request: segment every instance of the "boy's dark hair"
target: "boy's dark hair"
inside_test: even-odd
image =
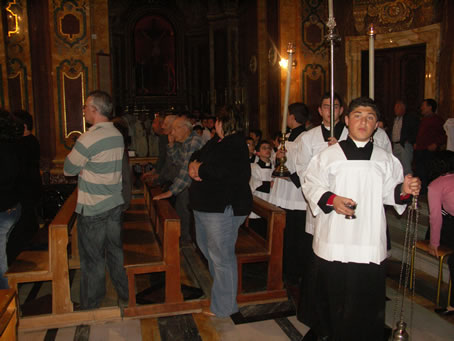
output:
[[[260,147],[265,144],[270,145],[268,146],[272,146],[270,142],[266,140],[261,140],[257,145],[255,149],[257,153],[258,152],[260,151]]]
[[[9,112],[0,108],[0,142],[14,142],[18,140],[23,134],[23,128],[24,130],[23,124],[21,124],[10,115]]]
[[[330,92],[325,92],[323,96],[321,98],[319,104],[320,109],[322,105],[322,104],[325,99],[330,99],[331,95],[330,96]],[[343,105],[343,102],[339,94],[335,92],[334,95],[334,101],[338,100],[340,107],[344,106]]]
[[[381,115],[377,105],[375,101],[372,99],[368,97],[361,97],[354,99],[351,101],[347,111],[347,116],[353,111],[357,108],[361,106],[368,107],[372,108],[375,112],[378,122],[381,118]]]
[[[437,108],[437,103],[434,99],[430,98],[426,98],[428,99],[424,99],[424,100],[428,106],[430,106],[432,108],[432,112],[435,113]]]
[[[257,137],[259,138],[259,142],[261,140],[262,136],[262,131],[259,129],[254,129],[250,130],[250,133],[254,133],[256,136]]]
[[[13,115],[22,123],[26,125],[28,130],[32,130],[33,128],[33,118],[30,113],[24,110],[18,110],[13,113]]]
[[[195,125],[193,128],[194,131],[198,130],[203,131],[203,127],[200,125]]]
[[[289,115],[293,115],[294,116],[296,121],[300,124],[305,124],[309,117],[309,112],[307,107],[304,103],[298,102],[289,105],[288,109],[289,111]]]
[[[222,129],[224,133],[224,137],[235,133],[241,133],[243,129],[243,118],[239,111],[235,107],[231,106],[227,106],[222,108],[218,111],[214,121],[219,120],[222,124]]]
[[[247,137],[246,135],[245,140],[247,144],[247,141],[253,141],[253,138],[252,138],[248,136]]]

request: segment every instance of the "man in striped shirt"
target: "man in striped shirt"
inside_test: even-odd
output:
[[[76,211],[78,215],[78,238],[81,270],[80,301],[81,309],[95,309],[99,307],[105,295],[105,262],[109,268],[109,273],[118,295],[120,308],[126,306],[128,301],[128,283],[123,263],[123,254],[121,236],[121,217],[123,200],[122,193],[122,161],[124,150],[123,137],[110,121],[112,109],[112,99],[107,93],[100,91],[94,91],[89,94],[84,106],[84,113],[86,121],[92,125],[85,133],[80,136],[72,150],[67,157],[64,164],[64,174],[68,176],[78,175],[78,197]]]

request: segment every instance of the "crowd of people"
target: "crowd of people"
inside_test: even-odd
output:
[[[143,175],[143,180],[152,185],[160,185],[164,191],[153,200],[171,199],[181,220],[181,247],[197,245],[207,260],[213,281],[210,306],[205,313],[225,318],[239,311],[236,300],[238,279],[235,246],[239,227],[245,222],[266,238],[266,221],[251,212],[253,194],[286,211],[283,254],[284,283],[300,286],[301,296],[298,306],[298,319],[312,328],[305,340],[321,338],[332,340],[383,340],[385,289],[384,263],[389,246],[384,205],[393,206],[401,215],[413,196],[429,190],[431,254],[436,255],[440,243],[453,247],[453,203],[454,179],[450,173],[433,181],[439,153],[443,153],[445,170],[452,171],[453,139],[453,119],[445,121],[436,113],[437,105],[433,99],[425,99],[421,106],[422,120],[414,113],[407,113],[405,102],[397,101],[394,107],[395,118],[389,132],[378,126],[383,117],[374,101],[366,97],[355,99],[345,109],[340,95],[334,95],[334,131],[331,132],[330,93],[321,96],[318,110],[322,124],[313,127],[309,111],[304,102],[289,105],[286,139],[280,142],[278,133],[266,140],[259,129],[253,129],[245,136],[243,117],[234,107],[221,108],[214,117],[201,118],[185,113],[163,112],[156,116],[151,124],[157,146],[158,158],[152,169]],[[81,269],[81,309],[98,308],[105,294],[105,269],[107,265],[121,308],[128,303],[128,284],[124,268],[121,234],[123,215],[131,198],[131,178],[128,160],[128,121],[112,117],[112,100],[106,92],[94,91],[89,94],[84,105],[85,119],[91,126],[76,142],[64,163],[65,176],[78,176],[78,232]],[[33,121],[23,112],[17,112],[13,121],[8,113],[1,112],[0,143],[2,161],[12,166],[2,169],[0,221],[0,286],[6,288],[6,243],[22,212],[33,212],[39,196],[40,179],[36,178],[36,152],[39,172],[39,144],[30,137]],[[285,177],[272,177],[273,170],[280,160],[285,160],[289,175]],[[19,182],[24,176],[30,180],[26,187]],[[28,149],[28,154],[13,152],[17,148]],[[19,187],[32,191],[21,197]],[[453,277],[454,259],[449,259],[450,270]],[[451,313],[454,307],[448,307],[440,313]],[[27,169],[35,175],[20,175]],[[195,239],[190,231],[194,220]]]

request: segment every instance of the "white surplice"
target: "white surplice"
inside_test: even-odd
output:
[[[386,258],[386,219],[383,204],[393,205],[398,213],[402,214],[406,206],[395,204],[394,193],[396,185],[403,182],[403,173],[401,164],[393,155],[374,145],[371,160],[348,160],[339,144],[329,147],[312,158],[304,175],[303,192],[314,215],[316,215],[313,248],[316,255],[328,261],[334,261],[378,264]],[[328,191],[340,196],[349,198],[358,203],[355,213],[357,218],[350,220],[334,211],[325,214],[318,205],[320,198]]]
[[[258,187],[262,186],[263,182],[272,182],[272,172],[275,170],[272,163],[265,164],[271,168],[262,168],[259,163],[251,163],[251,177],[249,183],[251,190],[252,194],[268,202],[269,202],[270,193],[266,193],[261,191],[257,191]],[[259,216],[252,212],[251,211],[249,218],[253,219],[260,218]]]
[[[293,210],[306,210],[307,205],[302,193],[301,188],[297,188],[293,182],[289,179],[274,178],[274,183],[271,190],[269,202],[282,208]],[[296,158],[300,152],[298,148],[299,147],[299,143],[302,137],[307,132],[303,132],[293,141],[285,141],[285,147],[287,151],[286,156],[287,157],[286,166],[291,174],[296,173]],[[289,134],[287,134],[288,139]]]
[[[304,133],[299,142],[296,164],[296,170],[302,184],[303,182],[303,176],[308,166],[311,159],[316,155],[328,147],[328,143],[324,139],[322,131],[322,126],[320,125]],[[392,153],[392,146],[388,136],[384,130],[380,128],[378,128],[373,136],[374,144],[382,148],[386,151]],[[315,216],[309,209],[306,218],[305,231],[310,234],[314,234],[315,222]],[[346,140],[348,136],[348,128],[344,127],[340,136],[339,141]]]

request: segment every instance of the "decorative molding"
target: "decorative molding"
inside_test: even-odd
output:
[[[28,89],[26,81],[27,79],[27,68],[21,60],[17,58],[13,58],[8,60],[7,70],[8,74],[8,80],[13,80],[19,77],[19,84],[20,94],[12,94],[11,88],[9,92],[10,100],[10,107],[12,104],[11,97],[19,95],[21,108],[19,109],[24,109],[29,111],[28,98]]]
[[[87,26],[86,18],[87,4],[85,0],[61,0],[58,5],[58,1],[54,0],[54,9],[53,13],[54,23],[54,33],[56,38],[55,41],[59,48],[75,49],[85,53],[88,47]]]
[[[7,13],[8,13],[6,18],[7,28],[7,36],[10,37],[14,34],[18,34],[20,30],[18,20],[18,13],[15,13],[19,6],[16,4],[16,0],[13,1],[8,3],[8,5],[5,9]]]
[[[378,33],[407,30],[412,26],[414,20],[415,12],[420,8],[432,2],[427,0],[396,0],[392,1],[388,0],[357,0],[353,2],[353,16],[356,30],[360,33],[365,33],[366,25],[367,24],[372,22]]]
[[[60,140],[64,147],[70,150],[73,146],[77,137],[85,131],[85,119],[82,113],[82,109],[87,90],[88,69],[81,60],[65,59],[56,67],[58,96],[58,106],[60,133]]]
[[[308,86],[308,80],[317,80],[321,79],[322,84],[321,85],[322,94],[321,92],[320,96],[322,96],[325,90],[326,86],[326,71],[322,65],[318,64],[307,64],[305,68],[303,69],[302,74],[302,94],[303,102],[306,103],[308,102],[307,94]]]
[[[312,53],[321,52],[324,50],[326,30],[326,26],[321,18],[320,11],[322,11],[326,8],[322,5],[322,0],[306,0],[307,6],[304,11],[301,29],[302,29],[302,42]],[[317,40],[313,39],[317,36]]]
[[[3,80],[3,66],[4,65],[0,64],[0,104],[2,108],[5,108],[5,95],[3,85],[4,85]]]
[[[440,24],[434,24],[428,26],[400,32],[396,32],[385,34],[377,34],[375,40],[375,49],[381,49],[421,44],[426,44],[425,73],[425,81],[424,98],[438,98],[439,90],[437,86],[437,81],[439,77],[437,72],[438,68],[441,35],[440,30]],[[361,95],[361,51],[368,50],[369,44],[369,37],[365,36],[350,36],[345,38],[345,55],[347,67],[347,102]]]
[[[250,58],[249,65],[249,69],[253,75],[254,74],[255,74],[257,70],[257,57],[254,55],[253,54]]]

